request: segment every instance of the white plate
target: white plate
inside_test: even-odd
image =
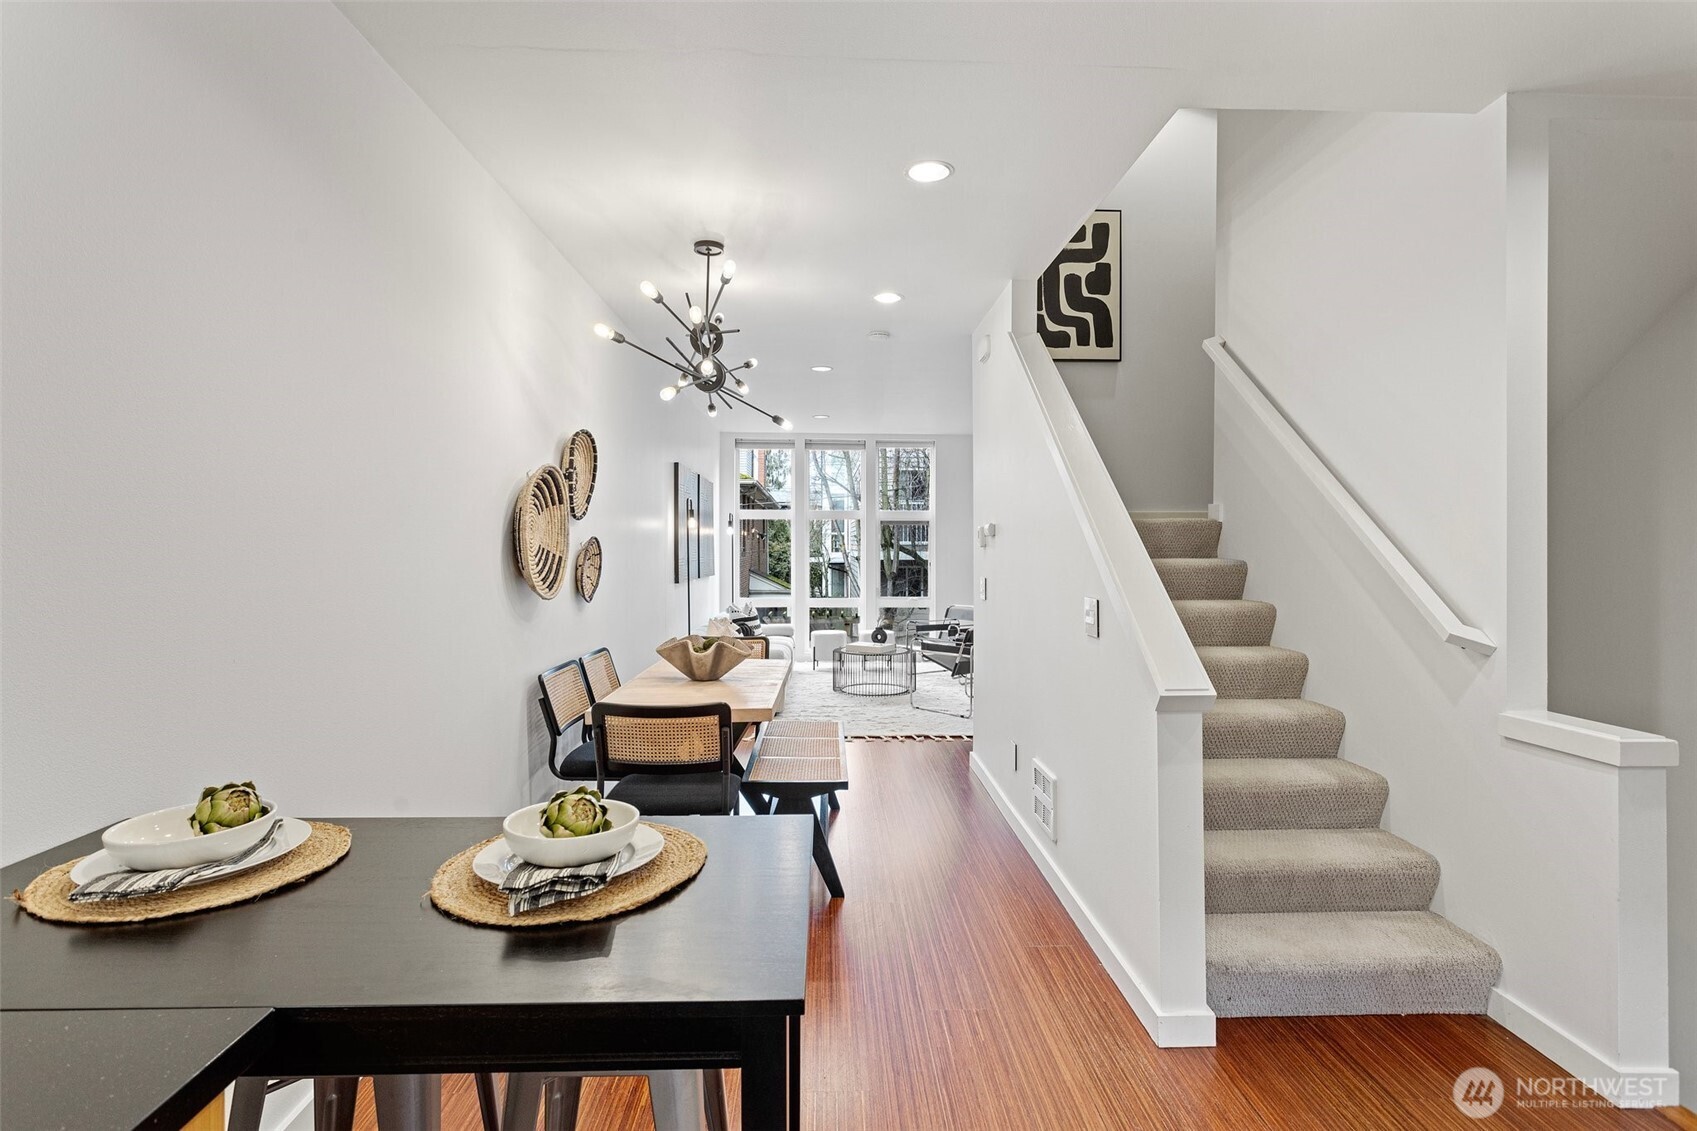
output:
[[[281,822],[282,826],[269,846],[233,870],[211,878],[220,879],[241,873],[282,856],[306,841],[312,831],[311,825],[305,820],[285,817]],[[81,884],[100,875],[125,870],[108,851],[101,849],[79,861],[69,873],[73,884]],[[185,887],[208,881],[192,879]]]
[[[479,853],[472,863],[474,873],[480,878],[498,887],[510,869],[504,865],[509,858],[516,860],[503,838],[498,838]],[[665,843],[661,834],[647,824],[639,824],[630,843],[635,852],[632,858],[617,874],[623,876],[649,863],[661,853]]]

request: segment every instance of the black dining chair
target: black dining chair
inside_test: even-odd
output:
[[[556,777],[567,780],[590,780],[597,776],[596,760],[592,738],[589,733],[588,716],[594,702],[582,660],[569,660],[540,674],[537,681],[541,692],[539,702],[550,737],[549,768]],[[579,728],[579,739],[574,746],[566,736],[574,726]],[[569,747],[561,758],[562,747]]]
[[[737,760],[731,710],[725,703],[673,706],[596,703],[593,712],[598,785],[608,797],[630,803],[647,815],[735,814],[743,780]],[[609,791],[607,780],[620,779]]]

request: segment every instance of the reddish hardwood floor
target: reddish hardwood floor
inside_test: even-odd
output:
[[[808,1131],[1180,1128],[1678,1128],[1675,1115],[1597,1107],[1554,1109],[1515,1105],[1515,1078],[1562,1077],[1561,1069],[1496,1024],[1477,1017],[1243,1019],[1220,1021],[1215,1049],[1157,1050],[968,768],[966,742],[852,743],[852,781],[830,835],[848,898],[831,902],[815,878],[807,1015],[804,1026],[804,1123]],[[579,1126],[586,1131],[644,1131],[651,1126],[644,1081],[629,1078],[587,1080]],[[1510,1098],[1494,1117],[1464,1118],[1450,1100],[1455,1076],[1471,1066],[1491,1067],[1507,1082]],[[452,1077],[444,1085],[444,1129],[469,1131],[479,1126],[469,1077]],[[357,1125],[364,1131],[376,1127],[365,1090]]]

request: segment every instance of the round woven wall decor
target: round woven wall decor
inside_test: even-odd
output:
[[[592,601],[599,586],[602,569],[602,549],[598,537],[591,537],[581,546],[576,559],[575,582],[578,593],[586,603]]]
[[[586,517],[595,485],[597,468],[597,451],[593,435],[587,430],[579,430],[574,433],[565,446],[561,462],[568,486],[572,519],[580,520]]]
[[[520,571],[531,588],[543,598],[550,599],[557,595],[565,579],[568,557],[569,516],[566,479],[558,467],[546,465],[531,475],[520,494],[514,515],[513,537]]]

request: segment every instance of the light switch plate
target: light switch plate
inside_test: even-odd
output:
[[[1092,597],[1084,600],[1084,624],[1086,637],[1095,638],[1100,636],[1099,599]]]
[[[979,578],[978,595],[978,600],[987,600],[988,596],[988,580],[986,575]]]

